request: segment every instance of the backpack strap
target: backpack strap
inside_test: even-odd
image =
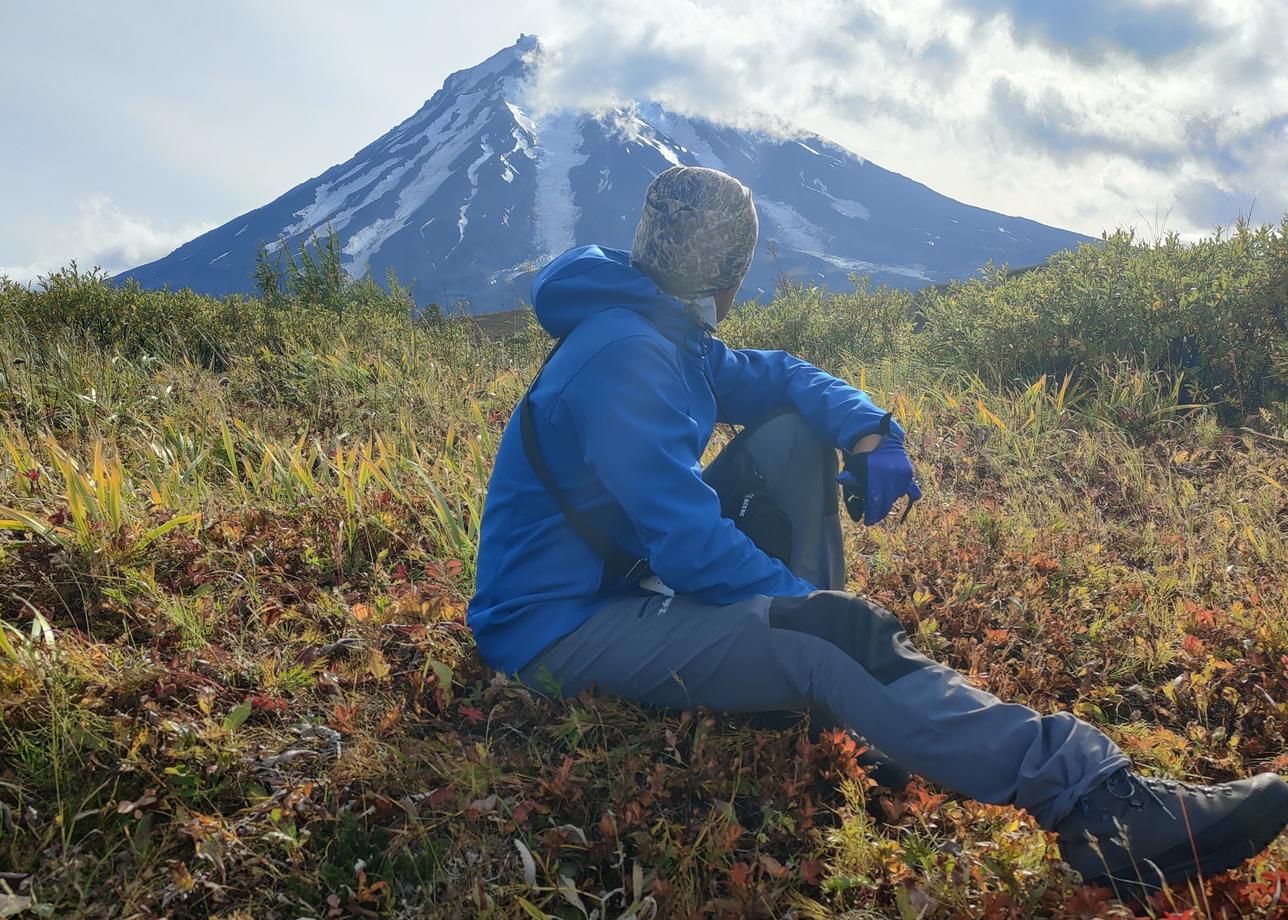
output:
[[[648,574],[647,559],[638,558],[626,552],[612,537],[593,522],[590,516],[576,508],[558,486],[551,471],[540,450],[531,404],[531,392],[545,367],[563,342],[561,338],[546,358],[519,406],[521,439],[525,455],[533,471],[547,492],[555,501],[571,529],[602,559],[605,564],[601,590],[621,577],[632,583],[636,583]]]

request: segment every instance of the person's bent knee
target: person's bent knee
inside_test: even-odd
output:
[[[793,444],[793,454],[799,457],[799,452],[803,450],[816,454],[826,463],[830,463],[833,468],[837,467],[836,448],[818,436],[801,415],[794,411],[786,411],[772,416],[752,427],[748,440],[757,440],[762,439],[777,446]]]
[[[772,414],[750,426],[749,437],[763,435],[771,437],[776,441],[803,439],[819,441],[815,432],[798,412],[788,410]]]
[[[847,592],[835,591],[818,591],[806,596],[773,598],[767,615],[770,627],[809,634],[832,644],[861,666],[879,682],[886,685],[933,664],[913,647],[897,618],[887,610]]]

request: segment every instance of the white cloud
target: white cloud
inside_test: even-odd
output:
[[[105,195],[95,195],[79,203],[79,221],[66,232],[47,239],[43,247],[50,255],[22,266],[0,266],[0,274],[22,283],[28,283],[75,260],[82,269],[97,267],[113,273],[160,258],[194,237],[212,228],[214,224],[200,223],[156,227],[149,218],[126,215]]]
[[[972,204],[1089,232],[1136,224],[1149,230],[1155,214],[1166,215],[1164,227],[1193,235],[1232,221],[1256,202],[1253,219],[1278,220],[1288,208],[1288,71],[1276,64],[1288,26],[1288,7],[1231,0],[1200,4],[1187,0],[1131,5],[1098,0],[1086,15],[1062,4],[1037,5],[1025,0],[801,0],[789,6],[775,0],[604,0],[594,5],[555,0],[557,26],[542,35],[541,71],[532,91],[536,104],[570,103],[592,109],[645,97],[740,125],[767,123],[758,113],[774,113],[843,144],[862,156]]]

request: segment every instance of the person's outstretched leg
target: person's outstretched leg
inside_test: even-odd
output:
[[[1066,713],[1044,717],[1024,706],[1004,703],[914,650],[892,614],[843,592],[819,592],[804,598],[755,598],[729,606],[709,605],[684,596],[643,595],[610,602],[577,631],[555,643],[519,674],[524,682],[540,688],[543,671],[568,695],[594,684],[602,691],[643,703],[676,709],[698,706],[742,712],[819,708],[828,710],[905,767],[937,783],[985,802],[1019,804],[1048,828],[1069,812],[1083,793],[1129,761],[1100,731]]]
[[[836,476],[838,471],[837,450],[819,438],[797,413],[788,411],[770,417],[740,433],[704,471],[704,478],[721,497],[722,507],[737,509],[742,496],[755,490],[765,493],[790,523],[790,553],[785,562],[795,575],[824,590],[842,590],[846,582]]]
[[[1288,823],[1288,784],[1271,774],[1211,787],[1147,779],[1130,772],[1127,758],[1103,733],[1069,714],[1042,715],[1022,705],[1005,703],[915,651],[892,614],[844,592],[819,592],[800,598],[755,597],[726,607],[707,604],[682,596],[639,595],[610,602],[577,631],[551,645],[519,674],[524,682],[540,689],[548,676],[563,694],[574,694],[592,684],[626,699],[676,709],[697,706],[736,711],[826,708],[914,771],[942,785],[985,802],[1022,806],[1044,827],[1059,832],[1061,853],[1089,881],[1112,885],[1123,896],[1146,896],[1162,884],[1225,871],[1265,848]]]

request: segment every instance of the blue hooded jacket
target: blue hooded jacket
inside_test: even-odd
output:
[[[749,425],[775,409],[794,408],[822,439],[847,449],[863,436],[877,432],[884,414],[865,393],[782,351],[732,350],[712,336],[685,302],[660,292],[651,279],[630,265],[628,252],[591,245],[566,251],[537,274],[532,299],[539,322],[561,344],[531,390],[534,426],[542,455],[565,496],[631,554],[648,560],[652,571],[670,588],[714,604],[730,604],[755,595],[797,596],[816,589],[760,550],[721,513],[717,494],[702,480],[700,460],[717,421]],[[515,674],[550,644],[580,627],[610,597],[636,589],[624,581],[602,587],[603,561],[571,528],[526,459],[516,411],[501,439],[482,518],[476,589],[467,617],[483,659],[498,670]]]

